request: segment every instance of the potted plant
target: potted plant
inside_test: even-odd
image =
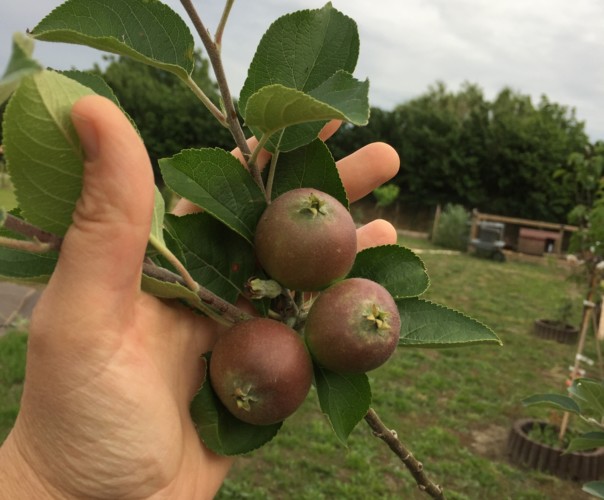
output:
[[[579,329],[570,323],[573,311],[573,301],[568,297],[561,301],[554,314],[551,318],[541,318],[534,321],[533,328],[533,333],[540,338],[555,340],[562,343],[572,344],[576,343],[579,333]]]
[[[599,498],[604,498],[604,481],[597,481],[604,476],[604,426],[601,422],[604,417],[604,383],[590,378],[576,378],[568,389],[569,395],[549,394],[536,394],[522,401],[525,406],[539,405],[577,415],[590,427],[596,429],[578,433],[560,433],[560,426],[534,419],[523,419],[515,422],[508,439],[508,454],[512,462],[556,475],[562,478],[588,482],[583,489]]]

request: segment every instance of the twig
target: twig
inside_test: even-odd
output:
[[[193,5],[191,0],[180,0],[200,37],[212,65],[221,94],[226,112],[226,117],[230,130],[237,145],[246,159],[250,156],[250,151],[248,146],[235,109],[224,70],[221,57],[217,45],[210,35]]]
[[[62,238],[56,235],[43,230],[34,225],[27,222],[9,213],[6,213],[3,223],[4,227],[12,231],[33,239],[37,244],[44,243],[48,247],[43,251],[50,250],[59,250],[62,243]]]
[[[211,311],[204,310],[208,315],[222,323],[226,323],[221,316],[225,316],[229,325],[250,318],[250,315],[201,286],[195,282],[194,291],[205,305],[209,307]],[[21,235],[33,238],[33,242],[29,241],[13,240],[12,241],[33,245],[44,245],[47,250],[60,250],[62,239],[56,235],[45,231],[25,221],[7,213],[4,220],[4,227]],[[187,284],[184,278],[168,270],[146,262],[143,266],[143,272],[149,276],[158,280],[170,283],[177,283],[188,288],[191,283]],[[26,249],[32,251],[31,247]]]
[[[426,493],[436,499],[445,499],[442,487],[434,483],[428,478],[423,469],[423,464],[419,462],[398,438],[395,432],[387,428],[374,410],[370,408],[365,416],[365,420],[373,431],[375,436],[384,441],[389,447],[401,460],[413,476],[420,490]]]
[[[200,286],[195,292],[204,304],[208,306],[214,311],[228,320],[229,325],[252,318],[252,316],[203,287]],[[143,273],[151,278],[170,283],[176,283],[188,288],[184,279],[180,276],[164,268],[159,267],[146,261],[143,265]]]
[[[220,48],[210,35],[193,5],[191,0],[180,0],[200,37],[205,48],[216,78],[216,82],[219,88],[225,110],[225,115],[228,127],[235,142],[248,166],[252,176],[266,198],[266,194],[259,170],[255,162],[249,162],[251,151],[248,145],[235,108],[225,73],[220,52]]]
[[[227,0],[220,20],[214,37],[215,42],[219,53],[221,52],[222,38],[225,26],[232,7],[235,0]]]
[[[32,240],[24,240],[16,239],[5,237],[0,236],[0,246],[2,247],[29,252],[36,253],[45,253],[54,249],[52,247],[49,243],[43,243],[36,239]]]

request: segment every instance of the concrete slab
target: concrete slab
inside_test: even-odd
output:
[[[0,282],[0,336],[14,325],[17,321],[29,318],[34,307],[41,293],[41,289],[7,282]]]

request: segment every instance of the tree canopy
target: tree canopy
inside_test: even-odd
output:
[[[578,121],[573,110],[551,101],[544,95],[535,105],[530,97],[508,88],[502,89],[493,101],[488,101],[479,85],[464,84],[458,92],[449,91],[443,83],[439,83],[420,96],[398,106],[391,112],[374,109],[368,128],[345,127],[334,141],[334,155],[342,156],[372,140],[383,140],[397,149],[401,159],[401,168],[395,181],[401,188],[400,200],[418,206],[454,203],[492,213],[543,220],[563,221],[574,202],[573,195],[553,173],[567,167],[567,159],[572,152],[582,152],[588,143],[583,123]]]

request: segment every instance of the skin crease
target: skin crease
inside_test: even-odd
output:
[[[153,177],[145,146],[122,113],[110,101],[98,96],[87,96],[76,102],[71,115],[85,150],[84,188],[62,248],[58,265],[34,311],[30,327],[26,377],[20,412],[14,427],[0,449],[0,499],[64,498],[107,499],[197,499],[214,497],[234,459],[214,455],[201,444],[189,416],[188,405],[200,383],[203,366],[199,355],[211,349],[221,328],[212,321],[193,314],[172,302],[165,302],[140,291],[140,273],[150,227],[153,204]],[[337,164],[352,202],[395,175],[399,159],[391,147],[378,143],[363,148]],[[396,231],[385,221],[375,221],[358,230],[358,249],[396,242]],[[339,124],[328,124],[321,137],[328,138]],[[188,202],[182,202],[175,212],[182,213],[192,210]]]

